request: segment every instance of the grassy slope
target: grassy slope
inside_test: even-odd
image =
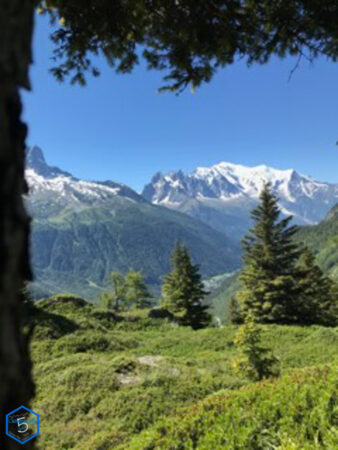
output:
[[[329,419],[324,415],[332,402],[332,384],[338,380],[330,371],[327,377],[333,380],[325,388],[320,377],[315,380],[312,369],[308,371],[309,375],[291,375],[294,385],[286,378],[271,385],[248,385],[246,380],[232,374],[231,361],[237,353],[232,342],[235,331],[233,326],[196,331],[177,327],[164,321],[157,321],[135,316],[129,316],[120,321],[113,314],[96,310],[91,306],[75,300],[62,302],[49,300],[43,302],[31,318],[37,323],[32,344],[37,396],[32,408],[40,414],[42,425],[38,448],[59,449],[109,449],[119,444],[121,448],[145,449],[166,448],[194,448],[191,439],[197,439],[198,448],[291,449],[314,448],[314,435],[320,428],[325,439],[329,439]],[[293,370],[318,364],[331,363],[335,360],[338,341],[338,330],[319,327],[291,327],[269,326],[267,330],[267,340],[281,360],[282,370],[286,375]],[[277,431],[285,434],[288,430],[293,447],[247,446],[246,435],[255,435],[254,423],[257,423],[257,442],[263,442],[264,424],[276,442]],[[285,398],[294,399],[292,412],[298,413],[299,426],[304,432],[297,441],[298,431],[289,431],[290,417]],[[312,401],[316,397],[318,407],[309,420],[301,406],[306,394],[307,385]],[[279,429],[270,426],[267,416],[272,407],[281,416]],[[234,439],[234,433],[242,436],[238,444],[222,446],[225,439]],[[310,424],[314,432],[308,439],[302,437]],[[321,423],[315,419],[319,413]]]
[[[302,227],[297,236],[298,240],[305,243],[315,254],[319,265],[332,276],[332,278],[338,281],[338,205],[336,205],[330,212],[325,220],[315,226]]]
[[[276,381],[253,384],[235,392],[224,390],[210,396],[205,400],[192,407],[181,410],[176,417],[162,420],[152,429],[141,434],[120,448],[132,450],[145,449],[166,449],[170,450],[185,449],[215,450],[220,449],[271,450],[275,449],[286,450],[297,449],[308,450],[318,448],[336,449],[338,444],[337,419],[337,364],[319,366],[296,371]]]

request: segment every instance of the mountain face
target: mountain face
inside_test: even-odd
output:
[[[186,174],[181,171],[165,174],[157,173],[149,184],[145,187],[142,194],[145,199],[155,204],[186,213],[204,222],[215,229],[235,238],[239,239],[250,225],[249,212],[257,205],[263,182],[270,182],[274,191],[279,197],[279,205],[283,215],[294,215],[294,222],[301,225],[309,225],[318,223],[338,200],[338,184],[332,184],[320,182],[291,170],[278,170],[266,166],[248,167],[222,162],[211,167],[200,167],[190,174]]]
[[[46,162],[41,149],[35,146],[28,150],[25,176],[29,186],[29,208],[34,218],[46,218],[66,210],[77,211],[93,205],[108,205],[111,201],[115,202],[117,198],[142,202],[146,202],[141,196],[127,186],[110,181],[98,182],[80,180],[74,177],[69,173],[62,170],[56,167],[50,167]]]
[[[29,187],[29,194],[26,200],[28,209],[33,218],[31,245],[32,262],[35,275],[34,290],[37,297],[67,291],[90,298],[95,297],[102,287],[103,281],[111,271],[127,272],[130,268],[142,270],[149,283],[158,283],[158,278],[169,271],[169,257],[176,240],[180,240],[188,246],[196,263],[200,264],[203,276],[210,276],[236,269],[239,265],[239,248],[221,233],[217,232],[205,224],[189,216],[148,202],[141,196],[127,186],[110,181],[100,182],[79,180],[61,169],[48,166],[41,151],[37,146],[28,150],[26,176]]]

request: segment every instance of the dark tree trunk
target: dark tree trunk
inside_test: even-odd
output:
[[[28,253],[29,221],[23,204],[22,195],[25,191],[24,172],[24,162],[25,140],[27,131],[26,126],[21,120],[22,107],[19,88],[29,89],[28,71],[31,60],[31,46],[34,10],[34,0],[0,0],[0,406],[1,410],[0,425],[0,449],[5,450],[21,448],[21,445],[5,435],[5,414],[21,405],[28,406],[34,392],[34,388],[31,376],[31,366],[28,351],[28,340],[23,334],[21,326],[22,297],[21,292],[25,281],[30,279],[30,271]]]

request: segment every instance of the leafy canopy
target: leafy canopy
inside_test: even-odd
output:
[[[72,83],[85,83],[85,73],[90,70],[95,77],[99,72],[92,64],[91,57],[100,53],[104,55],[111,66],[121,73],[131,72],[142,55],[150,69],[165,70],[165,85],[161,88],[180,92],[190,83],[193,88],[210,81],[217,69],[232,64],[236,59],[246,58],[247,63],[266,63],[273,54],[282,57],[289,55],[298,55],[300,60],[303,56],[311,61],[319,55],[324,55],[337,62],[338,52],[338,32],[336,20],[338,13],[337,0],[288,0],[278,1],[264,0],[260,1],[250,0],[103,0],[39,0],[39,12],[49,14],[53,23],[58,25],[51,37],[56,46],[54,54],[56,65],[51,71],[61,81],[70,76]]]
[[[108,280],[110,291],[102,293],[99,299],[102,307],[113,310],[116,312],[127,309],[131,307],[140,308],[146,308],[151,306],[151,300],[152,296],[148,289],[143,276],[141,272],[137,272],[130,269],[127,274],[124,276],[118,272],[113,272],[109,275]]]

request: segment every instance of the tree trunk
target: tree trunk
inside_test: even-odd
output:
[[[34,0],[0,0],[0,7],[0,409],[0,448],[4,450],[21,449],[21,445],[5,435],[5,414],[22,405],[28,406],[34,392],[34,387],[31,376],[31,366],[28,350],[28,339],[23,335],[21,322],[22,308],[22,289],[25,281],[31,278],[28,253],[29,220],[24,207],[22,195],[25,191],[24,171],[25,141],[27,130],[26,126],[21,120],[22,107],[19,88],[29,89],[28,71],[31,60],[31,46],[34,11]],[[35,444],[27,445],[30,449]]]

